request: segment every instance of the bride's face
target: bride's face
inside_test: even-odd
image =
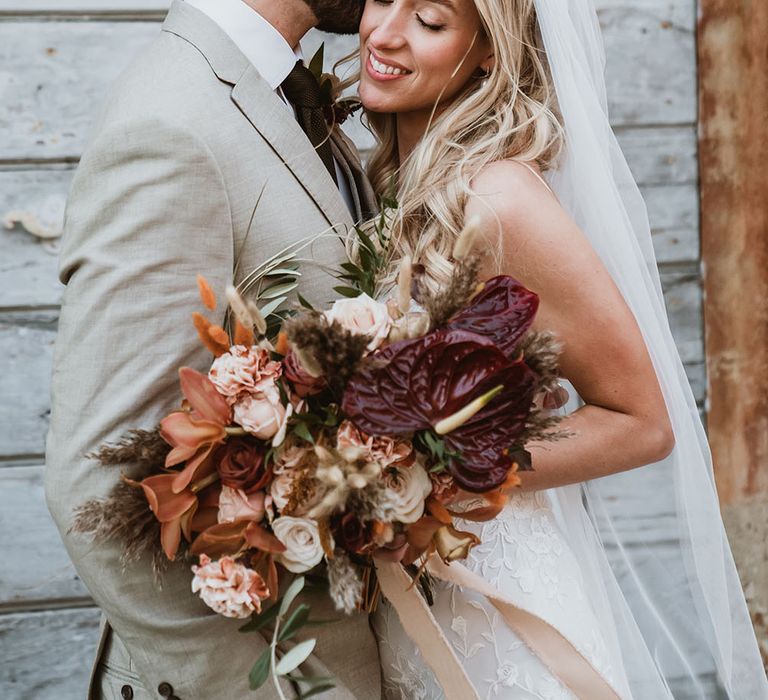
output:
[[[482,32],[480,19],[473,0],[367,0],[360,28],[362,70],[359,91],[364,106],[372,112],[399,113],[431,111],[436,103],[449,103],[468,82],[490,65],[489,45]]]

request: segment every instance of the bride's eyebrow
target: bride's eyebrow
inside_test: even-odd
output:
[[[435,4],[440,5],[456,13],[456,7],[453,0],[425,0],[428,2]]]

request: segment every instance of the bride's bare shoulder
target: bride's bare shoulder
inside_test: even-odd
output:
[[[536,164],[503,159],[487,165],[473,178],[471,185],[473,193],[468,200],[466,208],[467,218],[478,217],[488,224],[497,222],[505,239],[511,236],[524,237],[528,234],[543,231],[562,230],[568,219],[556,198],[544,180],[541,172]]]

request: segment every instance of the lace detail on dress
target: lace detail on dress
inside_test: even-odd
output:
[[[557,526],[546,492],[527,493],[517,492],[499,517],[486,523],[458,522],[459,527],[476,533],[482,540],[464,564],[513,599],[524,601],[528,608],[561,630],[610,682],[612,675],[609,653],[583,590],[578,566]],[[438,580],[435,584],[435,602],[432,611],[481,698],[513,700],[576,700],[574,696],[528,648],[506,624],[498,611],[480,595]],[[373,620],[379,642],[386,700],[440,700],[444,696],[432,673],[402,628],[396,612],[383,600]]]

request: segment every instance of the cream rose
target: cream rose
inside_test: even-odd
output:
[[[432,492],[432,483],[426,470],[419,463],[414,463],[411,467],[394,466],[387,469],[383,477],[386,484],[393,496],[395,519],[400,522],[409,524],[417,521],[423,515],[425,500]]]
[[[264,385],[274,384],[275,380],[282,374],[281,363],[270,360],[268,352],[264,348],[248,347],[239,345],[233,347],[214,361],[208,375],[210,379],[217,389],[228,401],[232,405],[244,394],[250,393]]]
[[[286,551],[281,553],[276,557],[285,568],[294,573],[304,573],[319,564],[324,554],[317,522],[310,519],[287,516],[282,516],[272,522],[272,527],[275,537],[286,547]]]
[[[244,396],[234,406],[234,420],[249,433],[260,439],[267,440],[277,435],[280,431],[288,417],[286,409],[281,402],[279,392],[276,386],[272,384],[264,387],[262,391]]]
[[[192,566],[193,575],[192,591],[199,594],[202,600],[214,611],[226,617],[243,619],[261,611],[261,602],[270,595],[266,582],[258,573],[236,562],[230,557],[223,557],[217,561],[213,561],[204,553],[200,558],[200,566]]]
[[[258,522],[262,520],[265,514],[265,493],[261,491],[248,495],[244,491],[223,485],[219,500],[218,523],[231,523],[237,520],[246,519]]]
[[[374,300],[365,293],[355,298],[345,298],[337,300],[325,315],[329,322],[336,321],[352,333],[369,336],[369,341],[367,348],[369,352],[378,348],[387,338],[392,322],[386,305]]]

